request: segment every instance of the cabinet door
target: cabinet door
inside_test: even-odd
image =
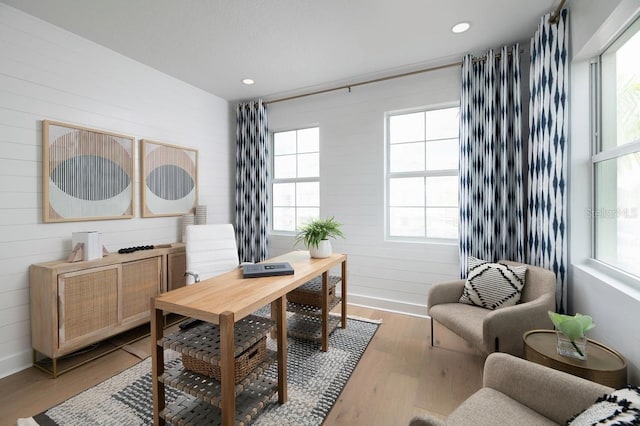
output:
[[[186,279],[185,275],[186,267],[186,256],[185,252],[180,252],[178,253],[169,253],[168,255],[167,269],[168,267],[167,276],[167,290],[169,291],[186,286]]]
[[[60,348],[76,345],[80,346],[92,343],[100,338],[101,334],[106,330],[116,327],[119,323],[118,306],[118,285],[120,281],[121,269],[119,264],[105,267],[88,269],[81,271],[62,274],[58,275],[58,287],[59,305],[58,316],[59,344]]]
[[[132,321],[142,319],[148,319],[150,315],[150,299],[160,294],[162,278],[162,258],[160,256],[150,258],[137,261],[127,262],[122,264],[122,316],[123,322]]]

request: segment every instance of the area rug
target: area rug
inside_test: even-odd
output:
[[[318,343],[289,337],[288,342],[288,401],[280,406],[275,395],[265,409],[254,421],[253,425],[320,425],[333,406],[379,326],[381,322],[362,319],[347,318],[347,329],[337,328],[330,336],[328,352],[322,352]],[[19,424],[38,426],[95,425],[149,425],[153,423],[151,384],[151,359],[147,358],[138,364],[48,410],[29,419],[20,419]],[[180,355],[167,349],[164,360],[169,365],[181,365]],[[184,394],[166,385],[166,398],[167,404]],[[265,373],[277,380],[277,365],[273,364]],[[275,350],[275,341],[268,339],[268,346]]]

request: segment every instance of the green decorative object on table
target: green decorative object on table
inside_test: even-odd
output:
[[[340,228],[342,225],[335,221],[335,217],[330,217],[325,219],[316,219],[304,225],[296,235],[295,244],[302,243],[310,250],[311,256],[321,258],[331,256],[332,250],[328,238],[345,237]]]
[[[587,340],[585,333],[595,327],[592,317],[578,313],[573,316],[561,314],[549,311],[548,314],[557,331],[557,349],[559,354],[585,360],[587,356],[586,349]]]

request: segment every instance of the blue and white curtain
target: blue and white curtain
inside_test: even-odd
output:
[[[236,212],[236,236],[240,262],[258,262],[267,259],[268,202],[268,132],[266,106],[262,100],[237,104],[236,112],[236,192],[235,196]]]
[[[521,107],[521,81],[519,44],[509,48],[504,46],[498,55],[491,49],[484,58],[474,59],[471,55],[464,56],[462,68],[462,87],[460,113],[459,201],[460,215],[459,231],[460,235],[459,247],[462,279],[466,277],[468,255],[491,261],[503,258],[523,262],[525,258],[524,226],[523,151]]]
[[[561,11],[558,22],[554,24],[549,22],[550,14],[542,17],[537,31],[531,41],[529,121],[528,226],[528,263],[549,269],[556,273],[557,281],[556,305],[559,312],[566,312],[567,248],[567,171],[568,137],[568,44],[567,9]]]

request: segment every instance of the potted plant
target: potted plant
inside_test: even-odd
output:
[[[549,311],[548,314],[557,331],[557,350],[559,354],[585,360],[587,356],[586,349],[587,340],[585,333],[595,327],[591,316],[578,314],[573,316],[561,314]]]
[[[332,250],[329,238],[345,237],[340,228],[341,224],[335,221],[334,217],[323,219],[315,219],[303,226],[296,235],[295,244],[302,243],[309,249],[311,257],[318,258],[324,258],[328,257],[332,254]]]

